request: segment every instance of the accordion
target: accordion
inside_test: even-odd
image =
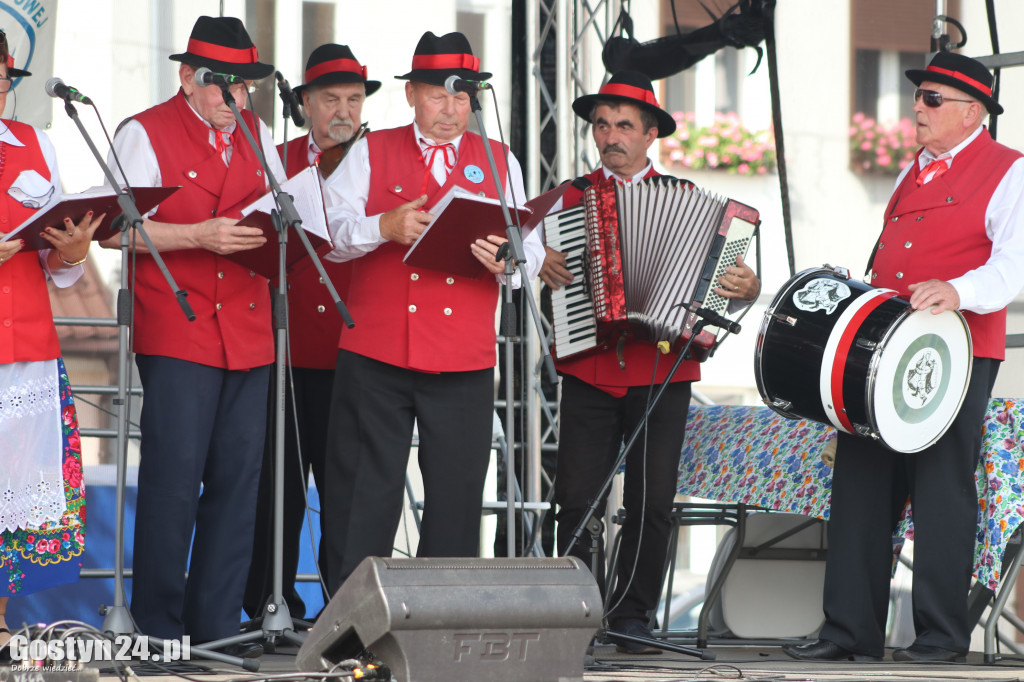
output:
[[[689,183],[666,175],[623,185],[610,179],[585,189],[582,205],[546,216],[544,226],[548,247],[565,252],[568,269],[575,275],[572,284],[552,292],[552,317],[556,358],[563,359],[597,350],[609,340],[615,341],[627,335],[655,343],[665,342],[676,349],[690,338],[698,317],[693,311],[702,306],[723,314],[729,301],[711,291],[727,266],[735,264],[736,255],[745,253],[759,221],[756,209],[704,191]],[[703,330],[692,342],[690,356],[702,362],[714,347],[716,336]]]

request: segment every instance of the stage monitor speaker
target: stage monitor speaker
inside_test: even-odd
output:
[[[449,682],[453,680],[486,680],[490,682],[561,682],[582,681],[585,650],[602,621],[602,599],[594,578],[582,562],[574,558],[536,558],[482,559],[472,558],[398,559],[369,557],[358,566],[321,613],[297,655],[296,664],[301,671],[324,671],[367,649],[389,667],[398,682]]]

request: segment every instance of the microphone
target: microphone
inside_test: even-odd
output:
[[[210,85],[218,85],[225,87],[235,83],[244,83],[244,79],[232,75],[217,73],[206,67],[200,67],[194,71],[194,83],[201,88]]]
[[[76,89],[65,84],[63,80],[57,77],[48,79],[44,87],[45,91],[49,96],[62,99],[68,102],[76,101],[86,105],[93,105],[92,100],[80,92]]]
[[[291,118],[293,122],[298,128],[305,124],[304,118],[299,109],[298,97],[291,88],[288,82],[279,71],[275,71],[280,96],[283,103],[289,109]]]
[[[741,325],[710,309],[702,307],[696,310],[695,314],[704,319],[709,325],[718,327],[733,334],[738,334],[741,330]]]
[[[470,95],[474,95],[480,90],[492,88],[487,82],[467,80],[455,75],[451,75],[445,80],[444,87],[449,94],[465,93]]]

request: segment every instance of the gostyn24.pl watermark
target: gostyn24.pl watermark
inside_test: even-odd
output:
[[[13,661],[58,663],[71,662],[126,662],[137,661],[170,662],[191,660],[190,636],[186,636],[181,640],[168,639],[151,642],[146,635],[135,636],[119,635],[111,639],[77,637],[42,639],[32,639],[20,633],[10,638],[9,649]]]

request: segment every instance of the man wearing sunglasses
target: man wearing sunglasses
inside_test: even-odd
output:
[[[884,225],[869,265],[871,285],[897,290],[921,315],[959,309],[969,324],[973,342],[972,374],[962,409],[944,436],[918,454],[893,453],[871,440],[840,434],[833,480],[824,595],[825,623],[815,643],[782,647],[788,655],[806,660],[877,659],[883,656],[892,559],[892,532],[909,495],[914,523],[913,609],[916,637],[913,645],[893,651],[895,661],[962,661],[969,649],[971,626],[966,608],[972,570],[978,508],[974,475],[979,459],[983,417],[1005,348],[1006,306],[1024,286],[1024,163],[1021,153],[994,142],[983,124],[986,113],[996,115],[1004,111],[992,96],[992,76],[979,61],[954,53],[938,53],[925,70],[908,70],[905,75],[918,87],[913,107],[921,151],[899,178],[886,211]]]

